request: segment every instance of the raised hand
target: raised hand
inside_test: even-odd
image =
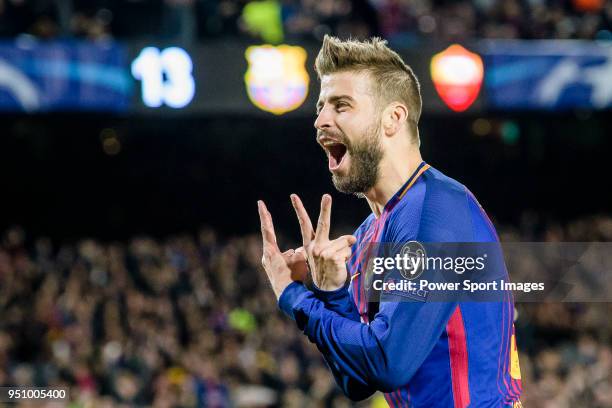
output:
[[[277,298],[279,298],[285,288],[294,281],[305,281],[308,269],[305,261],[304,248],[299,248],[296,250],[291,249],[281,253],[277,243],[272,218],[263,201],[258,201],[258,210],[260,219],[263,244],[263,249],[262,264]]]
[[[297,215],[303,240],[303,244],[314,284],[320,289],[330,291],[344,286],[348,276],[346,261],[351,257],[351,246],[357,241],[353,235],[345,235],[333,240],[329,241],[329,233],[331,221],[331,197],[327,194],[322,196],[321,207],[316,232],[313,228],[310,218],[299,197],[293,193],[291,200]]]

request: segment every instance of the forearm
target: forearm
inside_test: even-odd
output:
[[[360,322],[360,316],[356,306],[349,294],[348,284],[334,291],[324,291],[316,287],[313,283],[310,288],[315,297],[319,300],[322,301],[327,309],[336,313],[341,316],[356,322]]]
[[[334,312],[343,317],[356,322],[360,321],[359,313],[354,303],[349,294],[348,285],[334,291],[323,291],[319,289],[313,284],[311,289],[315,297],[324,303],[327,309]],[[317,345],[323,356],[338,385],[346,396],[353,401],[360,401],[366,399],[376,392],[376,388],[370,386],[366,383],[358,381],[345,374],[342,373],[337,364],[327,352]]]
[[[329,350],[322,344],[316,344],[318,349],[322,354],[339,387],[348,398],[355,401],[363,400],[375,393],[377,389],[364,382],[350,376],[342,371],[333,357],[329,354]],[[312,294],[319,300],[325,304],[328,308],[344,318],[359,322],[359,314],[348,293],[347,287],[341,288],[335,291],[323,291],[311,284]]]
[[[322,353],[324,358],[334,377],[336,382],[346,396],[353,401],[361,401],[373,395],[377,390],[376,388],[353,378],[343,373],[332,358],[328,354]]]
[[[408,382],[427,356],[440,336],[455,304],[413,302],[381,303],[380,311],[369,325],[348,319],[330,310],[308,290],[299,285],[290,285],[278,300],[280,308],[294,319],[299,327],[319,349],[339,372],[342,378],[346,377],[358,384],[367,384],[372,388],[386,392],[392,391]],[[404,351],[411,350],[411,354]]]

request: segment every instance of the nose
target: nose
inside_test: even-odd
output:
[[[314,123],[314,127],[318,130],[323,130],[331,128],[333,124],[332,116],[330,110],[325,107],[323,107],[319,113]]]

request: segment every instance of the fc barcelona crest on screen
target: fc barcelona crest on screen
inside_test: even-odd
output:
[[[309,77],[305,67],[307,54],[303,47],[283,45],[278,46],[264,45],[262,46],[252,46],[247,49],[245,55],[249,65],[248,69],[245,75],[245,82],[249,98],[254,105],[265,111],[280,115],[296,109],[302,105],[308,93]]]

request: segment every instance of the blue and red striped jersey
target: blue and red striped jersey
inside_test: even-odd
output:
[[[381,390],[391,407],[511,407],[520,405],[521,381],[513,324],[514,307],[511,294],[507,292],[503,301],[489,302],[464,302],[458,301],[430,302],[382,301],[374,303],[368,301],[365,287],[364,254],[371,243],[439,242],[499,242],[494,227],[472,193],[464,186],[422,162],[415,172],[387,204],[378,218],[371,214],[355,232],[357,240],[347,265],[350,275],[350,284],[335,291],[310,290],[297,281],[289,285],[279,299],[279,308],[296,321],[298,326],[319,349],[343,392],[354,401],[364,399]]]

